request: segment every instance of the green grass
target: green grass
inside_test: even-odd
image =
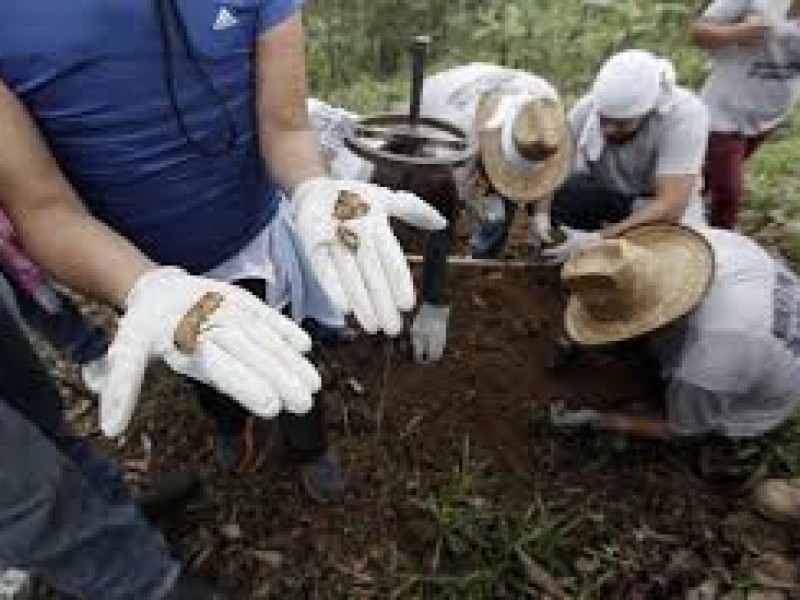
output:
[[[789,216],[797,216],[800,212],[800,148],[800,109],[796,109],[791,120],[776,132],[771,140],[765,143],[753,157],[748,166],[750,177],[750,193],[748,207],[758,212],[766,212],[776,209],[783,209]]]
[[[530,504],[519,508],[504,507],[493,501],[493,489],[503,484],[489,464],[475,459],[469,441],[465,439],[461,454],[451,473],[437,486],[415,504],[432,523],[435,533],[435,542],[429,555],[418,557],[415,568],[399,576],[394,597],[457,598],[524,597],[533,590],[541,591],[539,582],[532,579],[521,557],[528,557],[553,577],[564,590],[578,598],[595,598],[603,585],[618,576],[618,562],[612,552],[598,551],[583,561],[583,569],[577,569],[575,558],[583,552],[577,534],[591,524],[588,506],[547,502],[532,490]]]

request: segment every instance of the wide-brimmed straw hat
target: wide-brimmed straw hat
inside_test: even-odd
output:
[[[713,249],[703,236],[688,227],[669,223],[655,223],[640,226],[627,231],[618,238],[604,241],[585,250],[565,263],[560,277],[570,294],[565,314],[567,334],[579,344],[596,345],[628,340],[658,329],[688,314],[699,304],[710,286],[714,271]]]
[[[532,203],[554,191],[565,180],[571,169],[573,158],[573,142],[563,106],[559,100],[547,97],[514,98],[516,106],[512,111],[501,110],[504,94],[495,92],[485,94],[481,97],[476,112],[476,121],[480,154],[487,177],[499,193],[511,200],[521,204]],[[507,115],[505,119],[498,113],[498,109]]]

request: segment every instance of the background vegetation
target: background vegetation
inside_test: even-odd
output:
[[[556,84],[568,103],[577,99],[589,85],[599,65],[612,53],[630,47],[649,49],[673,59],[683,84],[697,89],[711,66],[706,55],[689,44],[687,26],[702,10],[708,0],[405,0],[309,0],[306,11],[310,76],[314,94],[330,102],[365,113],[405,104],[409,93],[409,40],[416,34],[430,34],[433,40],[427,72],[473,61],[486,61],[536,72]],[[795,262],[800,261],[800,203],[797,199],[800,151],[794,124],[788,123],[752,161],[748,184],[750,209],[743,212],[742,229],[772,247],[777,248]]]
[[[408,78],[408,41],[413,35],[425,33],[433,36],[431,70],[472,61],[485,61],[533,71],[555,81],[566,95],[577,95],[591,79],[597,67],[609,54],[626,47],[647,48],[669,56],[675,60],[685,81],[693,85],[701,81],[705,68],[705,58],[687,45],[686,24],[700,9],[703,0],[654,1],[650,0],[410,0],[400,3],[388,0],[310,0],[307,10],[310,69],[315,93],[323,97],[339,99],[355,108],[371,108],[401,97]]]

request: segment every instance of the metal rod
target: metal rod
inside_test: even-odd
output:
[[[416,125],[419,118],[422,96],[422,91],[424,75],[424,65],[427,48],[429,47],[431,40],[430,36],[421,35],[414,38],[411,49],[412,51],[412,82],[410,105],[410,121],[412,128]]]

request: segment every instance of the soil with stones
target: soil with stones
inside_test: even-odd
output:
[[[124,463],[134,481],[175,469],[194,468],[204,474],[204,492],[157,523],[180,554],[197,570],[238,586],[247,598],[440,598],[546,597],[607,598],[683,598],[698,586],[714,587],[716,596],[755,590],[752,563],[767,551],[794,559],[799,540],[793,529],[771,525],[750,512],[749,486],[768,474],[782,474],[786,463],[770,459],[774,444],[740,445],[717,443],[641,443],[585,431],[555,431],[548,421],[551,403],[651,412],[664,408],[640,366],[611,354],[580,355],[568,361],[555,343],[561,331],[561,300],[553,273],[534,268],[454,267],[451,272],[452,310],[446,355],[439,364],[422,366],[412,362],[409,341],[363,338],[345,347],[315,350],[325,384],[318,401],[323,402],[331,439],[348,471],[349,491],[341,505],[317,505],[302,492],[295,467],[281,450],[273,450],[255,473],[224,476],[216,466],[211,425],[194,404],[189,386],[161,369],[152,369],[133,429],[120,444],[101,443]],[[93,411],[86,412],[85,395],[62,364],[60,380],[73,405],[73,422],[89,435],[97,436]]]

